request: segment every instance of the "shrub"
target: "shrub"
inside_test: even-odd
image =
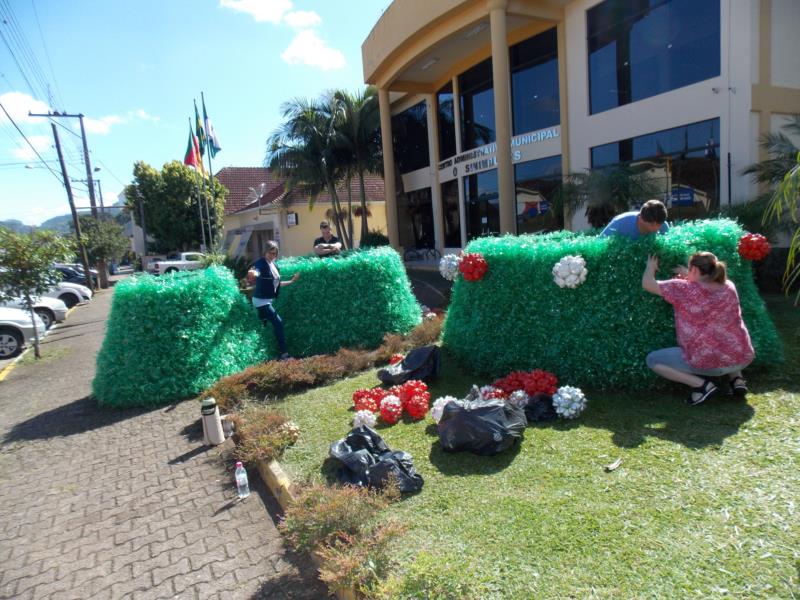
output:
[[[486,593],[476,584],[469,581],[471,573],[467,564],[457,557],[448,557],[422,550],[415,556],[413,561],[402,571],[391,575],[377,585],[373,592],[373,597],[382,600],[402,599],[407,600],[477,600],[486,597]]]
[[[332,594],[338,588],[353,588],[366,597],[373,597],[371,592],[388,573],[391,562],[391,556],[388,551],[388,546],[391,541],[405,531],[406,527],[393,521],[378,526],[360,535],[340,534],[330,543],[324,545],[317,551],[325,562],[319,571],[320,579],[327,584]]]
[[[389,238],[379,230],[375,229],[369,231],[367,235],[363,236],[360,241],[360,248],[372,247],[387,246],[390,244]]]
[[[660,278],[668,278],[676,265],[685,265],[689,255],[698,250],[709,250],[728,263],[730,277],[737,285],[744,317],[757,353],[756,364],[767,365],[782,361],[782,351],[776,330],[754,285],[751,264],[739,258],[736,245],[743,231],[735,222],[726,219],[695,222],[673,227],[667,235],[648,236],[635,242],[621,236],[607,237],[585,236],[562,232],[544,235],[508,236],[474,240],[467,250],[483,254],[490,266],[483,280],[471,283],[457,278],[444,328],[443,342],[461,362],[477,373],[498,377],[516,370],[544,369],[555,373],[563,382],[597,389],[632,386],[636,390],[657,385],[658,378],[645,367],[645,357],[651,350],[676,345],[672,306],[641,288],[641,279],[648,254],[660,255]],[[574,289],[556,287],[551,268],[563,256],[580,254],[586,261],[589,276],[583,284]]]
[[[260,460],[270,461],[280,457],[285,449],[293,444],[299,438],[299,431],[285,416],[272,409],[261,406],[247,406],[229,417],[234,423],[237,444],[235,452],[237,459],[248,464],[252,464]]]
[[[280,529],[293,549],[299,552],[309,552],[320,544],[332,543],[337,536],[346,535],[354,535],[362,532],[377,513],[399,497],[399,492],[396,486],[388,486],[381,492],[350,486],[329,486],[322,484],[316,484],[305,488],[298,494],[293,504],[287,509],[283,519],[279,525]]]

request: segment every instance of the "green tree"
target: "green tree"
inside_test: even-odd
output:
[[[223,227],[224,204],[228,191],[217,179],[213,178],[216,202],[213,198],[207,182],[204,189],[201,178],[194,170],[178,161],[167,162],[160,171],[139,160],[133,167],[134,182],[125,188],[126,206],[137,224],[141,226],[138,201],[143,202],[146,232],[155,239],[156,252],[196,249],[201,245],[202,237],[198,197],[208,204],[213,239],[218,239]]]
[[[124,234],[123,229],[112,217],[104,218],[100,217],[96,218],[89,216],[79,216],[82,237],[90,263],[97,264],[100,287],[104,288],[108,287],[107,274],[107,262],[119,259],[130,249],[130,242]]]
[[[33,306],[37,297],[41,296],[60,280],[60,276],[52,268],[53,263],[65,261],[74,254],[74,247],[71,241],[62,237],[55,232],[44,230],[36,230],[26,234],[12,232],[4,228],[0,228],[0,298],[18,297],[22,299],[25,309],[29,311],[31,322],[35,324],[35,314]],[[35,334],[35,358],[40,358],[38,330]]]
[[[327,95],[320,100],[297,98],[283,104],[281,109],[284,122],[268,137],[265,164],[272,170],[286,178],[286,190],[300,189],[309,194],[309,207],[312,208],[321,191],[327,191],[331,197],[334,213],[334,223],[345,247],[353,247],[344,222],[344,215],[336,188],[337,183],[343,179],[347,168],[341,164],[335,143],[335,132],[338,104],[332,95]]]
[[[364,178],[365,173],[379,173],[382,168],[382,150],[380,132],[380,116],[377,89],[371,85],[363,90],[352,94],[344,90],[337,90],[333,96],[336,112],[334,123],[334,143],[340,166],[347,171],[349,192],[349,176],[354,173],[358,178],[360,185],[361,227],[360,238],[364,239],[368,235],[367,206]]]

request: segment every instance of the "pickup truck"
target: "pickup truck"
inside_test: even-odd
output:
[[[163,261],[156,261],[152,266],[154,275],[166,274],[178,271],[186,271],[195,270],[201,268],[204,254],[197,252],[183,252],[170,255]]]

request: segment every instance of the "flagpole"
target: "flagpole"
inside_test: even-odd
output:
[[[202,203],[199,185],[198,180],[198,175],[197,168],[195,168],[195,186],[197,197],[199,214],[201,231],[202,240],[203,246],[207,253],[209,249],[206,242],[205,227],[203,220],[203,216]],[[192,131],[191,122],[191,117],[189,117],[190,125],[190,132]],[[192,144],[193,149],[195,144]]]
[[[206,132],[205,138],[206,150],[208,155],[209,175],[209,179],[212,196],[212,201],[216,207],[215,187],[213,181],[213,174],[211,158],[210,139],[208,132]],[[206,117],[206,111],[204,101],[204,92],[201,90],[201,101],[204,113],[204,122]],[[203,124],[205,128],[205,122]],[[208,211],[208,205],[207,207],[207,213]],[[210,228],[210,221],[209,226]]]

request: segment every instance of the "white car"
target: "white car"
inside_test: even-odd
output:
[[[81,303],[88,302],[92,297],[92,292],[88,287],[78,284],[61,281],[57,284],[48,292],[43,295],[46,297],[55,298],[63,301],[67,308],[71,308],[76,305]]]
[[[35,337],[34,330],[29,313],[20,309],[4,307],[0,307],[0,359],[12,358],[21,352],[23,347],[34,342]],[[35,321],[39,337],[44,337],[46,329],[44,323],[37,315]]]
[[[34,298],[34,311],[41,319],[44,323],[46,329],[49,329],[53,323],[62,321],[66,318],[68,310],[66,304],[62,301],[58,299],[47,297]],[[23,300],[17,297],[0,303],[0,306],[25,310]]]

